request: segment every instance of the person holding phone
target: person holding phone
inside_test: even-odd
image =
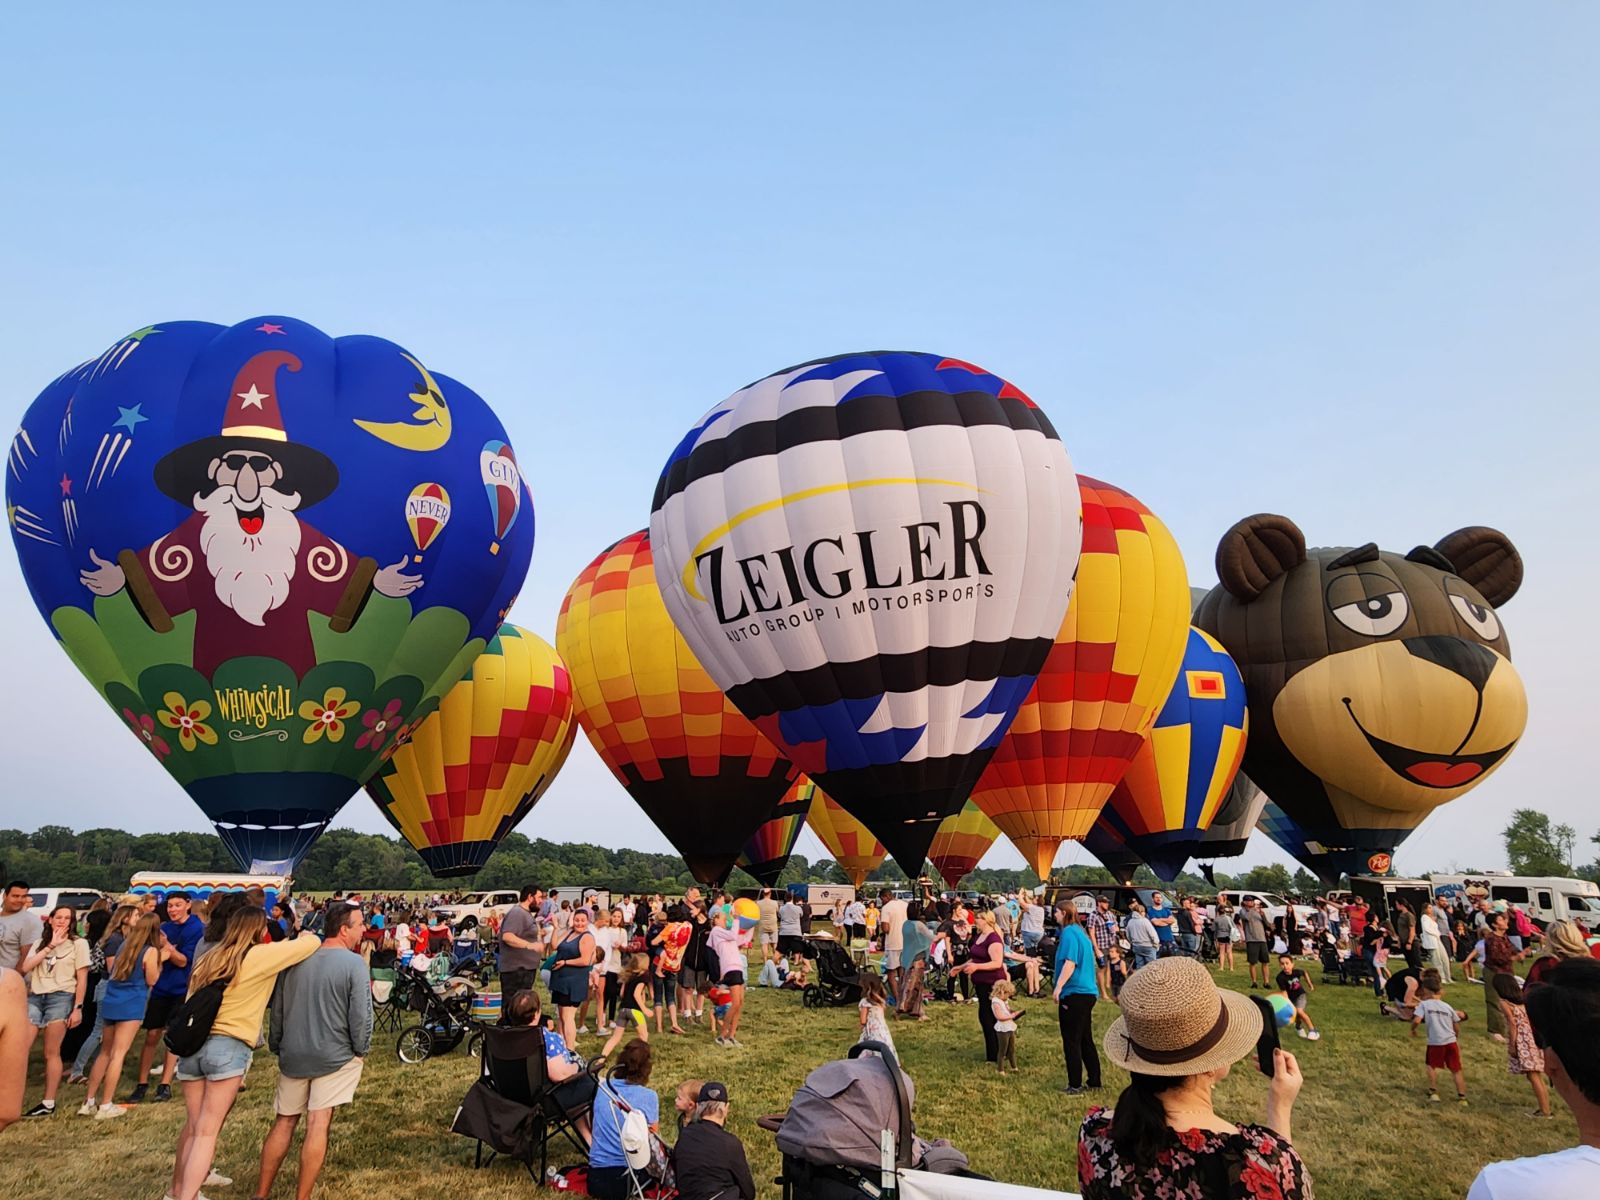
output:
[[[1206,968],[1195,959],[1171,956],[1134,972],[1121,992],[1121,1014],[1104,1035],[1106,1057],[1133,1077],[1112,1110],[1091,1107],[1080,1128],[1079,1179],[1083,1200],[1154,1200],[1159,1196],[1183,1195],[1219,1200],[1237,1194],[1231,1181],[1261,1180],[1261,1193],[1299,1200],[1311,1193],[1310,1175],[1291,1143],[1291,1113],[1303,1080],[1295,1056],[1279,1048],[1272,1049],[1264,1124],[1234,1124],[1214,1110],[1212,1099],[1215,1086],[1229,1074],[1232,1064],[1252,1051],[1265,1032],[1261,1013],[1248,996],[1217,988]]]

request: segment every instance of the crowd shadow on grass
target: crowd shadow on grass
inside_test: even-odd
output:
[[[1531,1092],[1525,1080],[1508,1075],[1504,1049],[1483,1036],[1483,997],[1478,985],[1458,984],[1445,997],[1470,1014],[1462,1044],[1472,1106],[1427,1103],[1421,1038],[1409,1039],[1405,1026],[1379,1017],[1369,988],[1320,984],[1309,1006],[1325,1037],[1316,1044],[1289,1038],[1308,1080],[1296,1111],[1294,1142],[1310,1166],[1319,1200],[1354,1200],[1393,1195],[1413,1200],[1460,1200],[1483,1162],[1571,1146],[1577,1137],[1572,1117],[1557,1101],[1555,1121],[1530,1122]],[[983,1064],[976,1005],[930,1004],[930,1021],[892,1024],[898,1049],[917,1086],[917,1128],[925,1137],[947,1137],[970,1155],[974,1169],[1017,1184],[1075,1189],[1076,1128],[1091,1104],[1112,1104],[1127,1076],[1108,1065],[1100,1096],[1067,1097],[1054,1009],[1048,1000],[1022,1000],[1031,1013],[1021,1024],[1018,1073],[1001,1078]],[[509,1163],[474,1172],[471,1143],[448,1133],[448,1124],[476,1069],[462,1051],[413,1067],[398,1063],[390,1033],[377,1035],[356,1104],[338,1114],[318,1196],[323,1200],[370,1200],[375,1196],[403,1196],[411,1200],[496,1200],[528,1189],[527,1177]],[[812,1066],[843,1054],[856,1038],[855,1008],[804,1010],[797,995],[752,988],[739,1049],[719,1050],[704,1027],[656,1038],[655,1086],[667,1110],[676,1083],[688,1077],[725,1081],[734,1097],[732,1128],[745,1141],[762,1195],[775,1197],[779,1159],[771,1136],[754,1126],[758,1115],[782,1109]],[[74,1116],[83,1090],[62,1088],[60,1116],[20,1123],[0,1135],[0,1200],[49,1195],[99,1200],[162,1195],[182,1114],[181,1102],[142,1105],[118,1121],[96,1122]],[[222,1136],[217,1167],[237,1182],[212,1200],[249,1197],[262,1136],[271,1120],[275,1062],[262,1051]],[[1260,1121],[1266,1086],[1247,1059],[1218,1088],[1218,1111],[1235,1120]],[[1094,1019],[1100,1035],[1117,1015],[1112,1005],[1099,1004]],[[26,1104],[37,1099],[42,1071],[36,1049]],[[291,1196],[295,1172],[291,1159],[274,1194]],[[1242,971],[1224,982],[1247,987]]]

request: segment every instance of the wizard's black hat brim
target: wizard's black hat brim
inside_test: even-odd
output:
[[[177,448],[159,460],[154,469],[154,482],[165,494],[187,507],[192,505],[195,495],[212,487],[207,470],[211,461],[233,451],[246,450],[269,454],[285,468],[284,488],[300,494],[300,510],[325,498],[338,487],[339,472],[332,460],[318,450],[300,443],[251,437],[221,435],[198,440]]]

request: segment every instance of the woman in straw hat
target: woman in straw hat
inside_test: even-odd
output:
[[[1529,984],[1543,982],[1546,975],[1564,960],[1587,958],[1591,952],[1587,940],[1575,921],[1563,919],[1550,923],[1544,934],[1543,953],[1531,964],[1526,978]]]
[[[1295,1057],[1282,1049],[1275,1052],[1274,1073],[1268,1087],[1265,1124],[1233,1125],[1213,1111],[1212,1091],[1234,1062],[1251,1052],[1263,1030],[1260,1010],[1244,995],[1216,988],[1207,969],[1193,958],[1164,958],[1133,973],[1121,992],[1121,1015],[1103,1037],[1106,1057],[1132,1074],[1113,1111],[1093,1107],[1082,1122],[1077,1169],[1084,1200],[1145,1200],[1174,1196],[1229,1200],[1271,1196],[1297,1200],[1310,1196],[1310,1178],[1291,1144],[1290,1116],[1302,1079]]]

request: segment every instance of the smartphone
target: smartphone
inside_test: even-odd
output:
[[[1275,1075],[1275,1052],[1280,1046],[1276,1016],[1273,1008],[1269,1001],[1263,997],[1253,995],[1249,997],[1261,1011],[1263,1023],[1262,1032],[1256,1044],[1258,1068],[1262,1074],[1270,1078]]]

